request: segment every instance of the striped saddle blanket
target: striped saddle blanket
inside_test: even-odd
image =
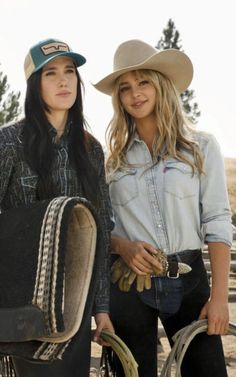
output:
[[[17,356],[32,360],[50,361],[62,357],[63,353],[74,334],[79,330],[82,322],[83,316],[91,314],[97,278],[97,258],[98,236],[97,215],[90,203],[83,198],[77,197],[58,197],[54,199],[36,202],[30,205],[8,210],[0,215],[0,356]]]

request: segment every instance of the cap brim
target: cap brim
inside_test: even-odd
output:
[[[48,63],[53,60],[61,56],[63,56],[67,57],[72,58],[75,63],[76,67],[82,66],[86,62],[86,58],[83,56],[77,53],[73,52],[60,52],[53,56],[48,57],[41,65],[37,66],[32,73],[36,72],[39,70]]]

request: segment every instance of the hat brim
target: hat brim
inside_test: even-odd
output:
[[[193,77],[193,66],[191,61],[185,53],[176,49],[168,49],[156,53],[143,62],[136,65],[129,66],[115,71],[104,78],[95,84],[93,84],[96,89],[108,95],[111,95],[113,91],[116,79],[123,74],[127,72],[136,70],[141,69],[150,69],[159,72],[163,74],[171,80],[175,86],[178,92],[181,93],[187,89],[191,82]]]
[[[59,57],[61,57],[63,56],[71,58],[75,63],[76,67],[82,66],[86,62],[86,58],[83,56],[77,53],[73,52],[61,52],[49,57],[47,58],[49,59],[43,60],[45,61],[41,64],[37,66],[38,67],[34,69],[32,73],[34,73],[41,69],[44,66],[51,61]]]

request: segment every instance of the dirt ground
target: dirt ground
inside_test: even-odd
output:
[[[235,377],[236,375],[236,336],[230,335],[228,335],[223,337],[224,350],[225,354],[227,369],[228,373],[228,377]],[[236,302],[232,303],[230,303],[230,321],[236,325]]]
[[[236,377],[236,336],[232,335],[227,335],[222,337],[223,341],[225,357],[227,368],[228,373],[228,377]],[[97,372],[99,366],[101,351],[101,347],[93,342],[92,345],[91,369],[90,377],[101,376]],[[161,343],[163,350],[163,352],[158,353],[158,362],[159,366],[158,370],[159,374],[170,350],[170,348],[167,339],[164,337],[161,338]],[[236,324],[236,302],[232,302],[228,305],[230,305],[230,322]],[[236,290],[236,279],[231,280],[231,287]],[[174,372],[174,367],[173,370]]]

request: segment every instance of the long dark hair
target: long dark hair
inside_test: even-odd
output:
[[[32,75],[28,80],[25,101],[25,120],[22,137],[24,154],[24,158],[29,165],[38,175],[37,194],[37,199],[44,199],[53,197],[60,195],[53,186],[52,181],[52,173],[53,151],[52,138],[49,132],[49,123],[46,114],[49,110],[47,105],[43,100],[40,93],[41,73],[42,69]],[[75,102],[69,111],[69,120],[71,123],[70,130],[68,134],[68,147],[69,161],[76,171],[78,181],[81,185],[84,196],[96,205],[97,179],[97,175],[93,166],[88,157],[88,151],[90,144],[90,138],[88,132],[86,132],[87,125],[83,115],[83,110],[82,93],[83,83],[77,70],[76,73],[78,79],[77,90],[77,96]]]

